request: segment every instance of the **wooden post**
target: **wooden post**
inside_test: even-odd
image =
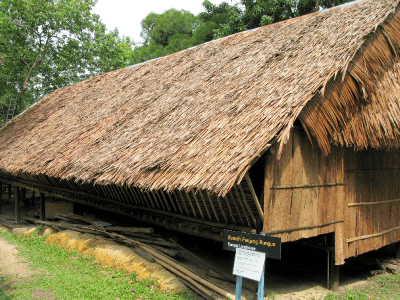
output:
[[[20,218],[19,203],[18,186],[14,186],[15,205],[15,222],[18,223],[20,222]]]
[[[333,252],[327,251],[328,255],[327,264],[327,285],[329,290],[337,290],[339,287],[339,269],[340,269],[339,265],[335,265],[335,253]],[[335,234],[333,233],[327,236],[330,243],[330,245],[336,245],[334,244],[335,238]]]
[[[31,203],[31,204],[36,210],[35,206],[36,200],[35,195],[36,197],[35,192],[36,191],[32,190]]]
[[[0,195],[0,215],[1,213],[1,204],[2,200],[3,196],[2,198],[3,194],[3,185],[1,180],[0,183],[0,188],[1,186]]]
[[[41,221],[45,221],[45,195],[42,193],[40,193],[40,219]]]
[[[397,242],[396,245],[396,254],[395,258],[398,259],[400,259],[400,242]]]
[[[11,191],[11,184],[8,184],[8,197],[11,201],[12,196]]]

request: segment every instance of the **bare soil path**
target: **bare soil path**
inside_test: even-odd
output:
[[[6,278],[5,286],[10,288],[15,285],[25,280],[36,280],[42,277],[43,273],[38,270],[34,270],[30,267],[30,263],[22,256],[18,252],[16,246],[11,244],[0,237],[0,274]],[[39,291],[34,293],[33,299],[55,300],[56,298],[52,297],[52,291]],[[49,276],[45,274],[44,276]]]

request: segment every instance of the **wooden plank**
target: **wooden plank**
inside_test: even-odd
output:
[[[334,241],[335,249],[335,265],[341,265],[345,263],[345,244],[344,227],[344,223],[339,223],[335,225]],[[345,194],[345,186],[338,186],[336,196],[337,201],[336,214],[336,219],[345,219],[345,210],[349,208],[347,208],[347,200]],[[345,177],[344,168],[344,149],[340,148],[334,147],[333,152],[336,156],[336,181],[344,181],[344,175]]]
[[[283,213],[291,217],[291,221],[288,222],[290,227],[301,227],[309,224],[311,225],[313,224],[308,223],[307,216],[311,213],[306,206],[307,202],[307,197],[304,197],[304,191],[295,189],[292,194],[291,203],[289,210]],[[293,130],[292,134],[293,136],[292,163],[293,168],[292,171],[293,176],[291,184],[296,186],[299,185],[303,185],[308,182],[305,180],[307,180],[304,168],[305,168],[303,159],[302,148],[302,143],[301,139],[297,130]],[[304,231],[301,231],[296,234],[292,234],[289,236],[290,240],[294,240],[306,237],[302,235]]]

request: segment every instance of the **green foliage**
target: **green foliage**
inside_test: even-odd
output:
[[[126,58],[130,56],[132,42],[127,38],[119,38],[117,29],[107,34],[105,25],[100,22],[99,16],[91,13],[95,0],[1,0],[0,5],[0,55],[3,59],[0,69],[0,101],[5,101],[11,96],[18,96],[20,100],[20,110],[24,109],[26,104],[30,104],[57,88],[68,85],[94,75],[126,65]]]
[[[193,32],[200,24],[200,20],[190,12],[183,10],[177,10],[172,8],[160,14],[154,13],[150,13],[141,21],[142,29],[141,36],[143,37],[146,45],[154,44],[164,46],[169,45],[169,39],[176,34],[184,34],[192,37]]]
[[[236,3],[229,11],[229,17],[221,27],[217,29],[216,28],[214,37],[218,38],[235,33],[240,31],[247,30],[274,23],[307,14],[316,11],[320,8],[327,8],[348,2],[353,0],[268,0],[240,0],[240,3]]]

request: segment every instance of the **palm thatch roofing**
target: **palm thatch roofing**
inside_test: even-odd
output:
[[[0,172],[17,175],[24,173],[99,184],[125,184],[147,189],[205,189],[224,195],[237,183],[241,181],[253,162],[269,145],[275,136],[283,146],[297,118],[326,155],[334,144],[360,149],[368,147],[383,148],[398,147],[400,116],[399,94],[400,88],[400,15],[398,11],[399,0],[366,0],[354,4],[308,15],[237,34],[138,65],[103,74],[55,91],[42,99],[25,113],[18,117],[0,131]]]

